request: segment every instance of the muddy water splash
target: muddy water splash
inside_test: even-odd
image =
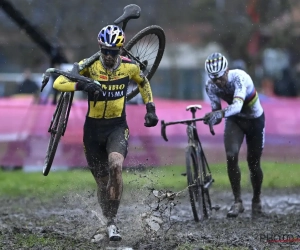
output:
[[[113,244],[107,241],[105,237],[97,243],[91,243],[91,237],[97,229],[102,227],[100,207],[97,203],[97,199],[94,192],[73,194],[66,197],[52,200],[47,202],[37,199],[20,198],[16,199],[0,198],[0,249],[54,249],[58,248],[75,249],[104,249],[125,247],[135,249],[158,249],[170,250],[177,249],[181,246],[192,246],[196,249],[207,246],[211,249],[234,247],[238,249],[299,249],[299,242],[270,242],[270,239],[291,235],[295,239],[300,238],[300,198],[297,190],[263,190],[262,201],[267,216],[255,219],[251,218],[251,192],[244,191],[242,196],[245,207],[245,212],[235,219],[226,219],[226,213],[233,200],[231,191],[217,191],[212,189],[211,196],[213,203],[221,206],[220,210],[214,213],[211,219],[201,223],[194,222],[188,198],[187,192],[182,193],[172,201],[177,203],[171,210],[166,208],[165,213],[156,213],[152,210],[157,208],[157,198],[152,191],[151,196],[149,187],[155,188],[156,184],[151,181],[151,177],[139,177],[135,180],[140,182],[140,178],[149,178],[147,185],[141,182],[140,188],[135,190],[124,190],[124,194],[118,215],[118,225],[122,233],[123,239],[121,243]],[[171,205],[171,201],[163,200],[168,203],[164,206]],[[164,208],[163,203],[159,208]],[[31,243],[27,240],[31,238]]]

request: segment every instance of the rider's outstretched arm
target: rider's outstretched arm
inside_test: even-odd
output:
[[[212,87],[209,83],[209,79],[206,83],[205,89],[208,97],[209,97],[211,105],[211,107],[212,111],[216,111],[222,109],[221,100],[212,90],[211,87]]]
[[[78,90],[83,90],[84,85],[86,83],[78,83],[77,81],[73,81],[62,75],[61,75],[54,81],[53,86],[53,88],[62,92],[72,92]],[[89,75],[87,69],[84,69],[80,71],[79,74],[84,76],[89,77]],[[81,64],[85,61],[83,60],[78,63]],[[82,84],[83,86],[81,86]]]
[[[73,82],[66,77],[61,75],[54,81],[53,86],[53,88],[59,91],[64,92],[71,92],[76,90],[76,82]]]
[[[246,88],[243,77],[241,80],[240,78],[240,84],[236,86],[233,99],[232,104],[228,105],[224,110],[224,117],[227,117],[240,113],[244,104],[246,96]]]
[[[151,88],[150,84],[148,80],[144,75],[143,73],[137,65],[132,65],[135,66],[133,72],[132,78],[138,85],[138,87],[144,102],[146,105],[146,110],[147,112],[145,116],[145,121],[144,125],[147,127],[153,127],[157,125],[159,119],[158,118],[156,114],[156,109],[155,105],[153,101],[153,97]]]
[[[153,97],[151,87],[149,82],[147,78],[144,76],[142,70],[141,72],[139,68],[136,64],[135,66],[136,66],[133,72],[134,72],[132,79],[137,83],[139,90],[140,93],[145,104],[146,103],[153,102]]]
[[[213,113],[216,111],[220,111],[221,110],[223,112],[221,103],[221,99],[212,91],[211,90],[211,85],[208,84],[208,81],[206,84],[206,92],[210,100],[212,112],[207,114],[206,115]],[[220,119],[219,117],[215,120],[214,125],[221,123],[223,116],[223,113]],[[206,124],[207,124],[205,120],[204,122]]]
[[[151,87],[149,82],[147,78],[145,77],[143,81],[139,84],[138,85],[139,91],[141,94],[142,98],[145,104],[146,103],[153,102],[153,97]]]

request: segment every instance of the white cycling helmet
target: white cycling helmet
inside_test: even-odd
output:
[[[226,58],[220,53],[214,53],[207,57],[207,58],[205,62],[205,69],[208,74],[210,78],[216,78],[220,77],[224,74],[228,67],[228,62]]]

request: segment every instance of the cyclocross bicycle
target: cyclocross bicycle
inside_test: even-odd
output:
[[[122,48],[121,55],[129,58],[137,62],[147,79],[150,80],[156,71],[162,58],[165,48],[165,34],[163,29],[159,26],[155,25],[151,25],[143,29],[139,32]],[[47,149],[43,170],[43,175],[47,176],[51,168],[61,136],[64,136],[66,129],[74,95],[74,92],[62,92],[59,99],[48,130],[50,134],[50,140]],[[83,62],[85,63],[79,65],[75,63],[72,70],[67,72],[54,68],[47,69],[43,76],[42,86],[41,91],[42,91],[48,82],[52,73],[65,76],[66,77],[73,81],[80,81],[97,84],[101,86],[101,83],[97,81],[80,75],[78,72],[87,67],[97,60],[98,60],[101,52],[99,51]],[[124,7],[122,15],[114,21],[114,25],[121,25],[124,32],[128,22],[130,19],[136,19],[140,17],[141,8],[137,5],[131,4]],[[126,100],[129,101],[139,93],[139,90],[136,84],[126,95]]]
[[[161,134],[165,141],[169,141],[166,135],[166,127],[170,125],[179,124],[184,124],[188,126],[186,130],[188,139],[188,145],[186,148],[185,156],[186,162],[186,173],[181,174],[187,177],[188,189],[190,201],[194,219],[196,222],[201,221],[210,217],[211,211],[214,209],[219,209],[218,205],[213,207],[211,201],[209,193],[209,189],[211,185],[214,181],[205,155],[202,146],[200,139],[198,135],[196,124],[197,121],[203,121],[205,118],[195,118],[196,111],[202,108],[201,105],[191,105],[186,107],[186,111],[191,111],[192,115],[192,119],[188,120],[184,120],[169,122],[161,121]],[[211,134],[213,135],[215,134],[212,125],[209,125]]]

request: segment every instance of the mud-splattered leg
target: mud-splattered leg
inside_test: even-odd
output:
[[[103,215],[107,218],[109,208],[108,207],[108,201],[107,190],[107,186],[109,178],[109,175],[102,177],[95,178],[97,185],[97,192],[98,202],[101,208]]]
[[[117,152],[113,152],[109,154],[108,158],[109,174],[103,177],[98,171],[92,171],[94,177],[97,184],[97,193],[98,201],[102,210],[103,215],[108,219],[108,223],[116,217],[122,195],[123,188],[122,171],[122,167],[124,159],[123,155]]]
[[[236,202],[240,202],[242,201],[241,196],[241,184],[240,186],[241,178],[241,174],[240,169],[238,163],[238,158],[240,149],[243,141],[244,135],[243,131],[240,128],[235,122],[235,121],[228,118],[227,117],[225,124],[224,140],[227,162],[227,170],[234,197],[234,201]]]
[[[252,125],[249,130],[249,132],[246,138],[248,148],[247,149],[247,160],[250,172],[251,181],[253,189],[253,196],[252,203],[260,203],[261,188],[263,180],[263,173],[260,162],[264,146],[265,136],[265,132],[264,125],[265,127],[264,113],[262,116],[254,120]]]
[[[109,164],[109,178],[107,186],[107,196],[109,210],[107,216],[108,220],[110,220],[116,217],[120,202],[122,195],[123,190],[122,169],[124,158],[122,154],[115,152],[111,152],[113,153],[110,153],[108,158]]]

